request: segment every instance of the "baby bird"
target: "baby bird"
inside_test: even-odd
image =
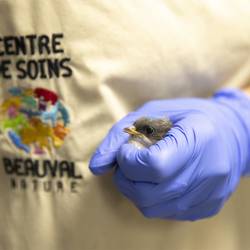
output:
[[[148,147],[154,144],[158,141],[162,139],[163,139],[167,132],[171,129],[172,125],[171,121],[168,119],[154,119],[146,117],[142,117],[137,120],[133,123],[133,126],[126,128],[124,128],[124,132],[128,133],[130,135],[129,142],[133,144],[138,148]]]

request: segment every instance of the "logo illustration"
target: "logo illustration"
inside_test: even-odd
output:
[[[5,133],[8,137],[15,147],[27,153],[43,154],[47,151],[51,152],[52,148],[60,148],[63,144],[65,138],[69,132],[68,124],[70,123],[69,114],[67,110],[59,99],[58,95],[53,91],[43,88],[37,88],[33,89],[31,88],[13,87],[8,90],[8,98],[3,101],[0,105],[0,132]]]

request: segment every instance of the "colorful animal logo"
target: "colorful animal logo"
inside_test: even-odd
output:
[[[43,154],[47,151],[51,152],[52,148],[59,148],[63,145],[65,138],[69,132],[69,128],[68,128],[70,121],[69,114],[56,93],[50,90],[43,88],[37,88],[33,89],[31,88],[13,87],[8,90],[8,96],[0,105],[0,132],[5,133],[9,138],[15,147],[29,154],[31,153],[38,154]]]

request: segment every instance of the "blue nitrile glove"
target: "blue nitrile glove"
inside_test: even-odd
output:
[[[90,168],[94,174],[102,174],[113,167],[117,166],[114,177],[115,182],[121,192],[133,202],[146,217],[167,218],[181,220],[195,220],[211,216],[217,213],[235,189],[242,175],[247,174],[250,170],[250,99],[238,90],[226,89],[218,92],[211,99],[202,99],[194,98],[152,101],[147,103],[135,112],[131,113],[116,124],[110,131],[91,159]],[[129,126],[137,119],[142,116],[159,117],[169,117],[173,123],[173,127],[162,140],[148,148],[138,149],[132,144],[127,143],[128,136],[122,129]]]

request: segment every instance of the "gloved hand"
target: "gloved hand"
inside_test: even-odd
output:
[[[225,89],[218,92],[211,99],[202,99],[194,98],[152,101],[147,103],[136,111],[131,113],[116,124],[112,128],[93,156],[90,162],[90,168],[93,173],[100,175],[117,165],[114,177],[115,182],[120,191],[135,204],[146,217],[167,218],[181,220],[195,220],[211,216],[217,213],[235,189],[241,177],[249,172],[250,154],[250,99],[238,90]],[[128,135],[122,129],[131,125],[134,121],[142,116],[159,117],[169,117],[173,124],[172,129],[167,133],[166,137],[148,148],[138,149],[132,144],[127,143]]]

